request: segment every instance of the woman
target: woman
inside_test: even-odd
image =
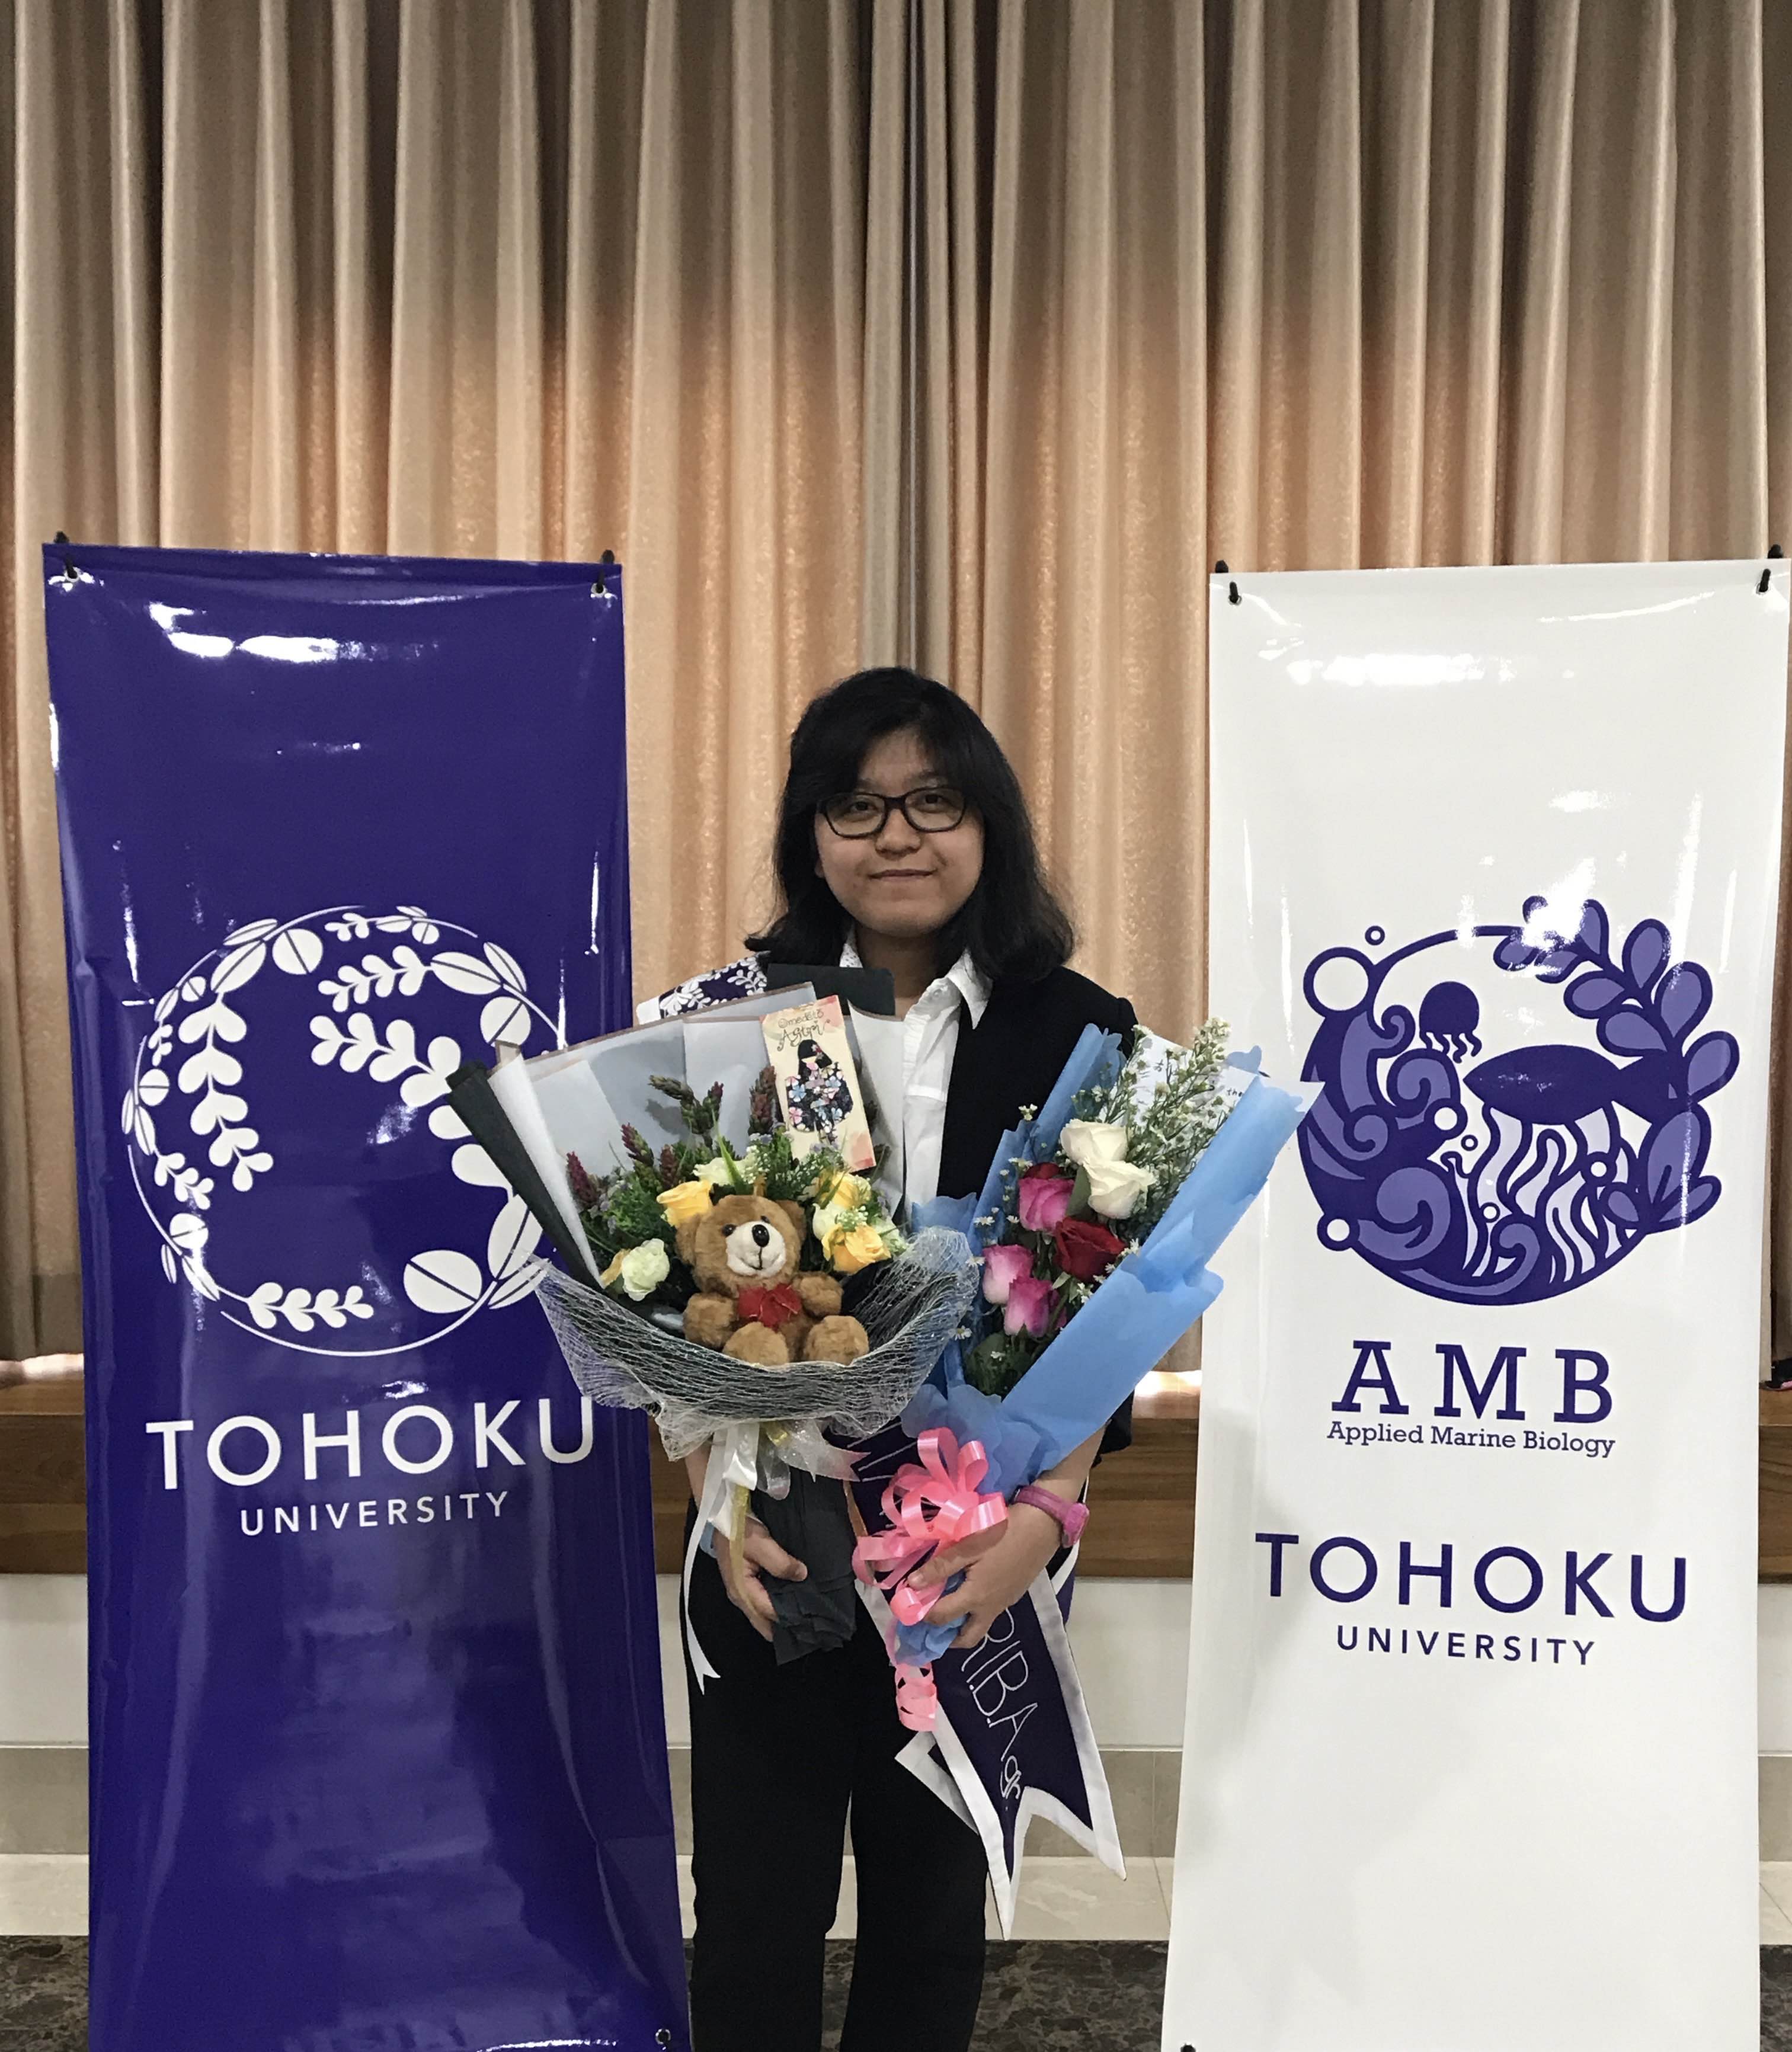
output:
[[[897,1723],[891,1664],[876,1627],[861,1607],[850,1643],[778,1666],[765,1579],[802,1580],[807,1570],[755,1525],[748,1527],[739,1578],[700,1553],[688,1590],[689,1622],[716,1674],[700,1688],[690,1674],[696,1925],[692,1997],[696,2052],[818,2052],[824,1939],[835,1915],[849,1808],[857,1878],[857,1947],[841,2052],[961,2052],[971,2042],[983,1975],[986,1867],[979,1839],[896,1759],[912,1737]],[[1042,876],[1026,805],[1009,762],[976,714],[943,687],[902,669],[881,669],[850,677],[811,704],[794,734],[774,851],[782,907],[771,928],[748,944],[782,963],[856,965],[891,971],[905,1029],[900,1144],[905,1202],[974,1192],[1021,1105],[1043,1102],[1085,1025],[1130,1034],[1131,1007],[1066,969],[1073,931]],[[1125,1413],[1041,1480],[1057,1510],[1017,1504],[999,1531],[930,1563],[916,1580],[965,1579],[931,1613],[935,1621],[961,1623],[958,1647],[974,1646],[1055,1558],[1097,1453],[1130,1443]],[[751,959],[668,994],[657,1008],[668,1013],[755,987]]]

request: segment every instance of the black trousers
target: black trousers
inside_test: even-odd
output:
[[[700,1692],[689,1671],[696,1927],[691,1992],[695,2052],[818,2052],[825,1936],[836,1915],[849,1808],[857,1880],[857,1943],[841,2052],[963,2052],[972,2038],[983,1976],[986,1866],[979,1839],[896,1760],[911,1737],[895,1715],[892,1670],[873,1623],[862,1610],[852,1643],[778,1666],[771,1648],[729,1601],[716,1561],[700,1552],[692,1574],[688,1610],[700,1645],[719,1674]]]

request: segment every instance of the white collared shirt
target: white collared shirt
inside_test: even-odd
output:
[[[937,1196],[950,1083],[963,1016],[967,1012],[973,1031],[980,1022],[991,994],[990,986],[967,953],[925,989],[903,1019],[900,1196],[910,1209]],[[841,967],[864,966],[855,945],[849,938],[841,953]],[[887,1202],[899,1194],[892,1186],[884,1189]]]

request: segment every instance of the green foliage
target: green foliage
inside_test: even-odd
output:
[[[606,1222],[618,1247],[634,1247],[654,1238],[662,1240],[671,1252],[676,1252],[676,1232],[657,1201],[658,1191],[649,1189],[642,1178],[633,1177],[620,1180],[609,1193],[605,1211]]]
[[[676,1078],[650,1078],[653,1087],[676,1104],[688,1137],[656,1150],[633,1126],[622,1128],[626,1165],[606,1177],[593,1178],[574,1155],[567,1158],[567,1173],[586,1236],[601,1267],[607,1267],[618,1254],[656,1239],[666,1247],[672,1264],[670,1275],[641,1309],[654,1305],[683,1306],[695,1288],[689,1269],[678,1256],[676,1233],[658,1200],[663,1192],[696,1179],[699,1170],[718,1161],[725,1165],[728,1179],[716,1187],[717,1196],[761,1190],[768,1199],[810,1206],[845,1172],[838,1150],[821,1147],[798,1158],[789,1130],[778,1118],[774,1075],[768,1067],[755,1082],[748,1110],[752,1145],[736,1157],[720,1128],[723,1087],[717,1083],[701,1096]],[[904,1244],[877,1201],[842,1217],[847,1225],[869,1224],[879,1232],[893,1255]],[[802,1259],[807,1268],[825,1266],[823,1253],[810,1233],[805,1236]]]
[[[649,1077],[650,1086],[677,1105],[684,1126],[701,1151],[700,1159],[710,1159],[717,1151],[720,1114],[724,1088],[719,1082],[700,1098],[682,1080],[665,1076]]]
[[[982,1393],[997,1399],[1005,1396],[1018,1381],[1029,1362],[1030,1354],[1013,1345],[1001,1332],[988,1335],[971,1350],[965,1360],[966,1379]]]
[[[740,1163],[746,1188],[752,1189],[763,1179],[766,1196],[778,1200],[809,1201],[817,1187],[837,1177],[844,1169],[841,1157],[834,1149],[820,1148],[800,1158],[795,1155],[789,1130],[779,1126],[771,1134],[755,1142]]]
[[[1126,1159],[1154,1173],[1154,1181],[1124,1226],[1123,1236],[1137,1244],[1155,1228],[1196,1161],[1222,1124],[1226,1108],[1214,1089],[1228,1051],[1229,1030],[1225,1021],[1213,1018],[1204,1024],[1190,1048],[1170,1055],[1148,1102],[1142,1110],[1135,1100],[1151,1063],[1150,1048],[1143,1037],[1111,1083],[1078,1092],[1073,1107],[1074,1117],[1096,1122],[1125,1125],[1129,1135]],[[1085,1179],[1079,1177],[1079,1196],[1086,1200]]]

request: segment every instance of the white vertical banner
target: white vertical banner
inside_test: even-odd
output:
[[[1756,2052],[1755,1518],[1767,1095],[1787,663],[1788,569],[1747,562],[1221,577],[1212,600],[1211,1001],[1274,1075],[1323,1083],[1316,1107],[1225,1255],[1226,1290],[1206,1321],[1190,1683],[1163,2046],[1178,2052]]]

